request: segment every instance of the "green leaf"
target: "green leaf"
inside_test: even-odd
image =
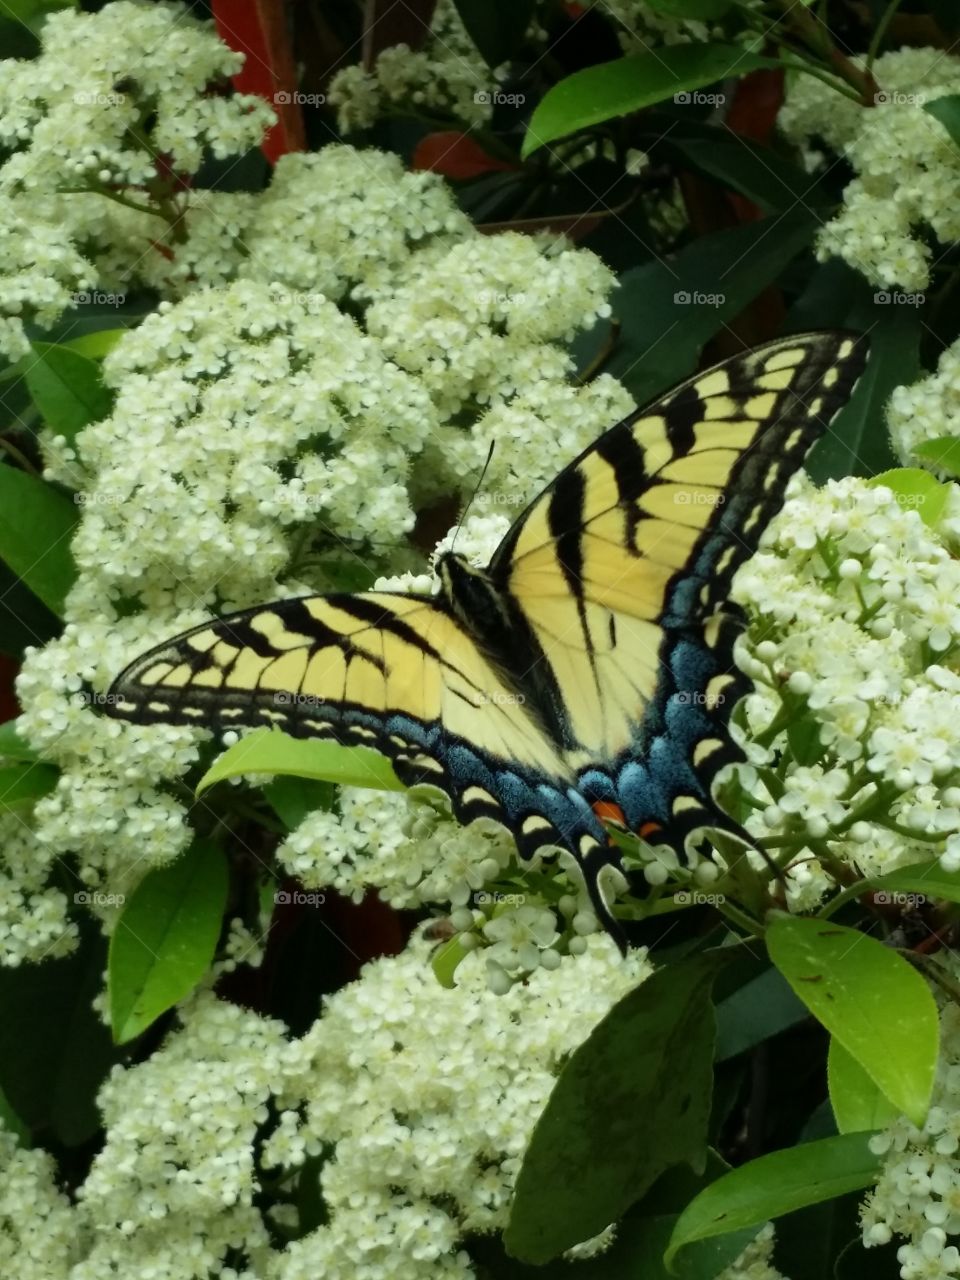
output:
[[[263,788],[264,796],[284,825],[291,831],[298,827],[308,814],[317,810],[328,811],[332,806],[335,793],[333,783],[288,775],[279,775]]]
[[[32,344],[35,359],[25,361],[24,376],[31,395],[45,422],[54,432],[71,440],[87,425],[108,415],[112,405],[112,395],[103,383],[100,367],[96,362],[76,350],[57,344],[36,342]]]
[[[621,1000],[570,1057],[536,1126],[519,1175],[510,1221],[504,1237],[508,1252],[525,1262],[542,1263],[602,1230],[642,1196],[664,1170],[682,1162],[703,1169],[712,1087],[714,1022],[709,990],[722,957],[707,954],[658,971]],[[570,1177],[570,1170],[589,1171],[589,1176]]]
[[[882,875],[871,877],[869,882],[878,893],[879,902],[883,902],[882,893],[906,895],[911,899],[918,898],[925,901],[937,899],[960,903],[960,871],[946,871],[937,858],[901,867]],[[899,905],[908,906],[914,903],[906,901]],[[889,899],[896,905],[896,899]]]
[[[250,773],[284,774],[379,790],[404,790],[387,758],[367,747],[345,747],[331,741],[303,740],[295,739],[276,729],[263,728],[244,736],[217,759],[198,784],[197,795],[201,794],[216,782]]]
[[[707,136],[684,137],[674,130],[664,140],[664,148],[678,155],[693,169],[752,201],[766,212],[786,211],[796,206],[799,200],[808,206],[825,204],[827,198],[815,178],[771,149],[740,136],[728,137],[712,128]]]
[[[108,968],[108,989],[111,1024],[115,1042],[122,1045],[143,1032],[156,1018],[190,993],[206,972],[214,956],[226,904],[228,881],[226,862],[220,847],[200,838],[171,865],[148,873],[125,907],[111,937]]]
[[[955,477],[960,477],[960,437],[947,436],[923,442],[913,447],[912,452],[916,455],[926,459],[946,473]]]
[[[925,470],[918,468],[895,468],[875,476],[867,483],[871,487],[885,486],[893,491],[900,506],[916,510],[928,527],[936,527],[942,517],[948,501],[950,491],[948,486],[938,481]]]
[[[41,602],[1,559],[0,562],[0,653],[20,659],[28,646],[41,647],[60,633],[62,626],[60,619]]]
[[[899,1112],[886,1098],[868,1074],[834,1037],[831,1037],[828,1057],[828,1081],[830,1100],[838,1131],[844,1133],[871,1131],[884,1128],[898,1117]]]
[[[26,743],[18,734],[16,728],[17,720],[10,720],[0,725],[0,757],[5,759],[32,762],[39,759],[37,752]]]
[[[913,381],[920,375],[919,344],[923,323],[917,308],[893,305],[883,306],[878,321],[878,307],[862,298],[848,312],[847,324],[855,331],[869,333],[869,350],[865,369],[849,401],[814,447],[805,468],[817,483],[850,475],[871,477],[896,464],[884,418],[886,404],[896,387]]]
[[[797,764],[803,766],[809,766],[815,763],[823,753],[824,748],[820,736],[820,723],[811,716],[802,715],[787,725],[787,738],[790,750]]]
[[[941,97],[929,102],[924,103],[923,109],[941,123],[946,129],[953,143],[960,148],[960,95],[953,94]]]
[[[447,940],[435,950],[431,958],[431,966],[435,975],[441,986],[448,989],[452,989],[456,986],[455,979],[456,970],[468,952],[463,946],[459,935]]]
[[[12,968],[0,965],[0,1085],[10,1105],[39,1142],[54,1140],[72,1147],[86,1142],[97,1132],[101,1122],[96,1105],[96,1093],[117,1056],[108,1031],[92,1006],[101,989],[107,947],[88,921],[81,921],[79,948],[68,956]]]
[[[730,996],[717,1005],[717,1023],[718,1027],[716,1061],[721,1062],[736,1056],[808,1018],[809,1014],[777,969],[770,967],[756,978],[746,983]]]
[[[706,21],[719,18],[729,10],[732,0],[647,0],[648,7],[656,12],[676,18]]]
[[[39,478],[0,463],[0,557],[43,603],[58,616],[62,616],[65,598],[76,577],[77,570],[70,552],[70,540],[78,518],[77,507],[55,489]]]
[[[524,158],[545,144],[585,128],[638,111],[656,103],[759,68],[780,65],[774,60],[756,55],[737,45],[697,43],[664,47],[589,67],[574,73],[548,90],[536,108],[529,122],[521,153]]]
[[[675,1227],[665,1259],[669,1268],[684,1245],[744,1228],[756,1226],[805,1206],[818,1203],[871,1185],[879,1175],[881,1160],[869,1150],[867,1135],[858,1133],[828,1138],[768,1154],[730,1171],[706,1187],[683,1211]]]
[[[29,1130],[9,1102],[5,1094],[0,1089],[0,1125],[5,1131],[14,1135],[20,1147],[28,1148],[32,1145]]]
[[[59,776],[59,771],[55,766],[33,762],[27,763],[19,763],[0,766],[0,811],[15,812],[31,807],[36,801],[54,790]]]
[[[668,260],[658,260],[625,272],[613,299],[614,313],[621,325],[617,350],[605,368],[627,386],[639,405],[646,402],[695,371],[704,344],[754,300],[812,240],[819,223],[811,212],[799,209],[779,217],[765,219],[698,238]]]
[[[811,1012],[858,1062],[895,1107],[917,1125],[922,1127],[929,1105],[937,1059],[939,1027],[936,1004],[924,979],[903,957],[869,936],[828,921],[782,915],[775,918],[766,932],[767,949],[773,961]]]
[[[534,0],[453,0],[465,28],[487,65],[492,68],[498,67],[513,55],[522,41],[530,25],[536,5]],[[497,90],[499,85],[491,80],[490,91]]]
[[[101,360],[109,353],[128,330],[123,328],[114,328],[98,330],[69,339],[60,344],[61,348],[66,348],[79,354],[91,360]]]

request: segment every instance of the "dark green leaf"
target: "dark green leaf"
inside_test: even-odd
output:
[[[48,794],[55,788],[59,775],[59,770],[52,765],[33,762],[29,763],[19,762],[14,764],[0,765],[0,811],[15,812],[31,807],[37,800]]]
[[[32,397],[46,424],[55,433],[71,441],[85,426],[108,415],[112,404],[112,395],[103,383],[99,364],[77,351],[61,345],[35,342],[33,346],[34,357],[25,362],[24,375]]]
[[[902,956],[869,936],[829,921],[781,915],[771,922],[766,933],[767,949],[773,961],[811,1012],[859,1063],[897,1109],[921,1127],[929,1104],[938,1054],[939,1026],[936,1004],[924,979]]]
[[[850,311],[850,325],[856,331],[869,331],[869,353],[865,370],[851,398],[813,449],[807,463],[807,470],[818,483],[848,475],[873,476],[898,464],[890,445],[884,414],[886,404],[897,386],[914,381],[920,373],[919,346],[922,324],[917,307],[887,305],[877,308],[858,305]]]
[[[345,747],[331,741],[297,740],[275,729],[259,729],[243,737],[219,757],[197,785],[197,795],[201,794],[216,782],[250,773],[284,774],[382,790],[404,790],[387,758],[367,747]]]
[[[434,951],[431,958],[431,966],[435,975],[441,986],[448,989],[455,988],[455,973],[458,966],[468,953],[464,948],[458,935],[447,940]]]
[[[516,52],[530,25],[536,5],[534,0],[453,0],[465,28],[488,66],[494,68],[505,62]],[[488,92],[496,91],[500,86],[492,80]]]
[[[752,201],[766,212],[786,211],[799,204],[822,205],[826,198],[818,186],[817,179],[771,149],[737,135],[728,135],[711,130],[713,136],[686,138],[672,133],[665,141],[665,148],[680,154],[685,162],[696,171],[719,182],[724,186]]]
[[[207,840],[198,840],[171,865],[149,873],[134,892],[112,934],[109,953],[108,988],[111,1022],[116,1043],[125,1043],[145,1030],[155,1019],[189,993],[203,976],[213,959],[222,924],[228,887],[227,866],[221,849]]]
[[[318,810],[330,810],[335,794],[335,786],[327,781],[283,775],[278,775],[262,789],[264,796],[288,830],[295,830],[309,813]]]
[[[944,126],[955,145],[960,146],[960,95],[953,94],[941,97],[925,103],[923,109],[935,118]]]
[[[668,1267],[682,1248],[690,1243],[744,1228],[753,1227],[807,1205],[814,1204],[869,1186],[877,1179],[882,1160],[870,1151],[866,1134],[850,1134],[822,1140],[765,1155],[727,1173],[708,1186],[687,1206],[677,1222],[666,1256]]]
[[[57,615],[62,615],[65,598],[76,577],[76,567],[70,552],[70,540],[78,518],[77,506],[42,479],[0,463],[0,556],[9,567],[44,604]]]
[[[2,1090],[0,1090],[0,1124],[4,1130],[14,1135],[19,1146],[26,1148],[32,1146],[29,1130],[12,1107]]]
[[[522,148],[522,156],[527,156],[545,144],[585,128],[635,112],[671,97],[675,98],[734,75],[742,75],[759,68],[779,65],[776,61],[756,55],[737,45],[696,43],[663,47],[577,71],[548,90],[533,113]]]
[[[648,7],[655,11],[672,17],[706,21],[720,18],[731,6],[732,0],[647,0]]]
[[[717,1024],[718,1028],[716,1060],[720,1062],[744,1052],[778,1033],[807,1019],[809,1012],[777,970],[771,966],[757,978],[747,983],[717,1006]]]
[[[947,436],[923,442],[913,447],[912,451],[915,455],[927,459],[936,467],[954,477],[960,477],[960,437]]]
[[[91,1005],[101,990],[106,947],[88,926],[83,930],[82,944],[71,956],[13,968],[0,967],[0,1086],[21,1121],[41,1140],[51,1136],[71,1147],[90,1139],[101,1123],[95,1104],[95,1094],[116,1056],[107,1030]]]
[[[791,753],[796,763],[802,766],[810,766],[818,760],[823,752],[823,748],[820,737],[820,725],[813,717],[804,715],[790,722],[787,728],[787,738]]]
[[[803,209],[788,214],[751,223],[697,239],[668,260],[655,261],[625,273],[612,302],[621,326],[617,351],[605,367],[626,385],[640,405],[695,371],[704,344],[733,319],[777,277],[785,267],[812,239],[819,223],[815,217]]]
[[[504,1238],[509,1253],[527,1262],[543,1262],[600,1231],[640,1198],[666,1168],[684,1162],[700,1168],[705,1157],[711,1093],[714,1029],[710,990],[720,959],[715,955],[702,956],[658,971],[618,1003],[569,1059],[537,1124],[519,1176],[511,1218]],[[570,1177],[570,1169],[589,1170],[589,1177]]]
[[[0,559],[0,653],[19,659],[28,646],[42,646],[59,634],[61,627],[60,619],[40,601],[19,577]]]

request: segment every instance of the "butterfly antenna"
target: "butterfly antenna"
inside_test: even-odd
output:
[[[486,459],[476,486],[463,510],[451,543],[450,552],[452,554],[458,535],[467,515],[481,488],[492,458],[495,446],[495,441],[491,441]]]

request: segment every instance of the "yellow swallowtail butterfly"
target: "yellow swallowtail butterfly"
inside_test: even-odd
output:
[[[719,829],[749,843],[747,835],[716,804],[710,787],[720,767],[743,756],[728,736],[728,716],[747,685],[732,663],[732,648],[744,618],[725,598],[733,573],[752,553],[809,448],[849,397],[864,362],[864,345],[849,334],[822,332],[784,337],[701,372],[611,428],[564,469],[525,509],[482,571],[452,553],[438,560],[438,595],[380,592],[310,596],[253,607],[195,627],[138,657],[115,681],[106,704],[110,714],[137,721],[183,723],[212,728],[272,724],[294,735],[370,745],[390,757],[403,783],[434,783],[447,793],[460,820],[489,816],[507,825],[525,859],[548,845],[570,852],[582,870],[596,908],[611,927],[600,873],[622,866],[603,823],[611,818],[651,843],[666,843],[682,854],[696,832]]]

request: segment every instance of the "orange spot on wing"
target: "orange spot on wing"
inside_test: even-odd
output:
[[[650,821],[642,824],[639,830],[636,834],[642,839],[646,839],[650,836],[662,830],[660,823]]]
[[[619,805],[608,801],[597,801],[592,804],[592,808],[597,817],[603,822],[612,823],[626,830],[627,826],[625,816]]]

